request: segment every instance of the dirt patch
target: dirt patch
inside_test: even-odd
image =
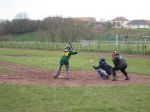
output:
[[[65,79],[65,75],[66,76],[64,71],[62,71],[61,76],[56,79],[53,78],[53,73],[55,72],[45,69],[41,69],[33,68],[25,66],[12,63],[0,62],[0,66],[3,67],[5,67],[13,69],[13,71],[11,70],[13,72],[3,73],[0,70],[0,84],[5,84],[3,83],[10,84],[29,85],[39,85],[58,86],[90,86],[95,85],[93,86],[100,85],[105,86],[118,85],[137,84],[146,83],[150,83],[150,76],[139,75],[133,74],[129,74],[130,78],[130,80],[124,80],[125,77],[120,73],[117,73],[118,80],[116,81],[111,81],[111,76],[109,80],[101,80],[97,73],[95,71],[87,72],[79,71],[71,72],[71,79],[69,80]]]

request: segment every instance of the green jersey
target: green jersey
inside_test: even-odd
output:
[[[68,64],[69,62],[69,60],[72,54],[73,55],[77,54],[77,52],[72,50],[71,50],[70,51],[64,52],[62,58],[61,56],[60,64]]]

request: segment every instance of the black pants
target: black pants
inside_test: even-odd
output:
[[[112,71],[113,73],[113,77],[116,77],[116,71],[120,70],[124,75],[127,79],[128,75],[127,74],[129,73],[126,72],[127,64],[119,64],[119,65],[114,67]]]

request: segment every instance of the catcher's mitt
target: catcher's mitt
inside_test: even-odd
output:
[[[89,61],[91,64],[92,65],[94,65],[94,62],[91,58]]]

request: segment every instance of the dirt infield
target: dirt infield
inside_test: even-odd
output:
[[[65,72],[62,72],[60,76],[56,79],[53,78],[53,73],[55,72],[45,69],[41,69],[33,68],[25,66],[12,63],[0,62],[0,66],[6,68],[11,69],[11,71],[3,73],[0,70],[0,84],[9,84],[28,85],[39,85],[58,86],[93,86],[100,85],[105,86],[118,85],[137,84],[146,83],[150,83],[150,76],[139,75],[133,74],[129,74],[130,78],[130,80],[124,80],[124,76],[120,73],[117,74],[118,80],[116,81],[111,81],[111,76],[109,80],[101,80],[97,73],[95,71],[87,72],[83,72],[79,71],[71,72],[71,79],[69,80],[65,79]]]

